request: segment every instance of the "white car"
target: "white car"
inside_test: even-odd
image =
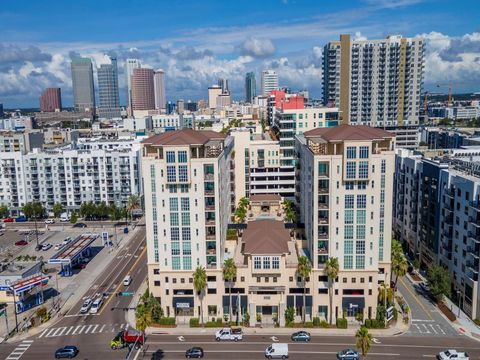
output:
[[[57,250],[61,249],[64,245],[63,243],[59,243],[55,245],[55,250]]]
[[[450,349],[439,353],[436,358],[439,360],[454,360],[452,359],[459,360],[469,360],[469,355],[465,352],[457,352],[459,351],[452,349]]]
[[[80,313],[85,314],[83,313],[87,313],[90,309],[92,305],[92,301],[89,297],[88,299],[86,299],[82,305],[81,310],[80,308]]]
[[[68,244],[72,241],[71,237],[68,237],[63,240],[63,245],[67,245]]]
[[[48,243],[42,245],[42,250],[44,251],[48,251],[51,247],[52,249],[52,245]]]
[[[46,219],[45,222],[45,224],[54,224],[54,220],[52,219]]]
[[[101,298],[97,298],[93,303],[89,311],[90,314],[95,314],[99,311],[103,304],[103,300]]]

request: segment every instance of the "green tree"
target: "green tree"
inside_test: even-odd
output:
[[[5,218],[9,216],[9,210],[7,205],[2,204],[1,206],[0,204],[0,216],[1,218]]]
[[[247,209],[250,203],[250,200],[246,197],[242,197],[239,201],[239,207],[243,207],[243,208]]]
[[[312,268],[311,264],[309,260],[306,256],[302,256],[298,258],[297,271],[297,275],[302,278],[303,290],[303,296],[302,319],[304,324],[305,322],[306,313],[305,300],[306,295],[305,293],[306,287],[306,283],[307,279],[310,275],[312,270]]]
[[[403,249],[401,244],[398,240],[394,239],[392,239],[391,248],[391,254],[392,258],[395,256],[399,255],[403,255]]]
[[[147,327],[151,325],[152,323],[152,318],[150,313],[147,308],[146,304],[139,304],[137,307],[135,314],[136,316],[136,328],[143,333]]]
[[[283,207],[285,215],[285,220],[288,222],[295,222],[297,217],[295,206],[293,202],[289,200],[285,200],[282,205],[283,205]]]
[[[29,202],[24,205],[22,209],[23,214],[28,218],[26,219],[38,219],[44,217],[46,211],[42,204],[39,202]]]
[[[330,301],[329,314],[330,324],[333,324],[333,285],[335,281],[335,280],[338,276],[339,270],[339,265],[338,258],[334,258],[332,257],[327,260],[325,267],[325,272],[328,277],[329,283],[329,303]]]
[[[70,217],[70,223],[72,224],[76,224],[77,220],[78,222],[78,217],[76,213],[77,212],[73,212]]]
[[[442,300],[444,296],[450,296],[451,292],[451,283],[450,274],[447,269],[441,266],[437,265],[433,265],[427,270],[426,277],[428,281],[430,287],[430,291],[436,300],[438,302]]]
[[[80,208],[80,215],[86,219],[91,220],[92,220],[95,215],[96,217],[96,205],[91,201],[85,203],[84,204],[83,202]]]
[[[289,324],[293,322],[294,321],[295,313],[295,308],[293,307],[287,307],[284,314],[286,323]]]
[[[200,313],[201,323],[203,326],[203,300],[204,292],[207,286],[207,277],[205,268],[201,266],[198,266],[194,272],[193,275],[193,282],[194,288],[200,300]]]
[[[372,345],[373,339],[367,328],[365,326],[361,326],[361,328],[357,331],[355,335],[356,341],[356,346],[361,352],[364,359],[365,359]]]
[[[53,205],[53,209],[54,217],[59,218],[62,213],[64,209],[62,204],[57,202]]]
[[[124,213],[123,209],[118,207],[117,207],[115,203],[111,203],[109,207],[109,214],[111,219],[114,220],[119,220],[123,217]]]
[[[228,282],[229,292],[229,316],[231,322],[232,320],[232,287],[235,277],[236,279],[237,273],[237,268],[235,262],[233,258],[229,258],[224,261],[224,262],[222,270],[224,281]]]
[[[262,118],[260,122],[261,123],[262,133],[265,133],[266,132],[266,128],[267,124],[266,125],[266,120]]]
[[[397,286],[397,284],[398,278],[401,277],[405,276],[408,270],[408,263],[403,254],[395,254],[392,258],[391,260],[392,272],[395,276],[395,290]]]
[[[110,209],[106,202],[102,201],[101,203],[96,206],[96,213],[98,219],[99,217],[102,221],[103,220],[108,217],[109,213],[110,213]]]
[[[235,211],[234,215],[237,222],[240,223],[244,222],[246,218],[247,214],[247,210],[243,207],[238,207]]]
[[[140,202],[140,198],[138,195],[132,194],[131,194],[128,199],[127,204],[127,209],[130,215],[130,217],[133,221],[133,210],[139,209],[141,205]]]
[[[149,295],[145,305],[146,305],[148,311],[150,315],[152,322],[157,323],[158,323],[163,316],[163,310],[158,300],[154,296],[151,292]]]

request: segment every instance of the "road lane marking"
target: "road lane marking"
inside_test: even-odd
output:
[[[434,320],[433,319],[430,313],[425,307],[418,299],[417,297],[403,280],[404,279],[400,278],[400,281],[405,288],[410,294],[413,298],[420,306],[425,313],[429,318],[430,320]]]
[[[66,329],[66,327],[59,327],[51,336],[53,337],[58,336],[62,336],[63,333]]]
[[[52,333],[57,329],[53,328],[50,328],[48,332],[45,336],[46,337],[50,337]]]
[[[38,338],[42,338],[49,329],[48,328],[44,330],[38,337]]]
[[[7,360],[17,360],[21,358],[22,356],[28,349],[32,344],[34,342],[31,340],[25,340],[15,348],[9,355],[6,359]]]
[[[73,330],[74,326],[70,326],[66,333],[63,335],[68,336],[71,331]]]
[[[99,331],[99,333],[102,333],[105,327],[106,327],[106,323],[105,325],[104,323]]]
[[[77,325],[75,329],[72,334],[72,335],[76,335],[77,334],[77,330],[81,329],[83,332],[83,327],[84,329],[85,325],[78,325],[78,327]],[[79,334],[82,332],[80,331],[78,334]]]
[[[91,334],[94,334],[99,325],[97,325],[99,324],[95,325],[91,332]]]
[[[435,320],[431,320],[417,319],[412,319],[412,322],[435,322]]]

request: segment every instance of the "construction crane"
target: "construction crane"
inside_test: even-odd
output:
[[[453,105],[452,90],[452,81],[451,81],[447,84],[437,84],[437,88],[445,87],[448,86],[449,90],[448,95],[448,99],[447,106],[450,107]]]

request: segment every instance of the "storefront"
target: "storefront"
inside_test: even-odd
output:
[[[194,316],[194,298],[192,297],[173,297],[173,301],[172,305],[176,316]]]
[[[343,297],[342,300],[342,308],[347,317],[355,317],[360,313],[363,317],[363,313],[365,305],[365,301],[364,297]]]

